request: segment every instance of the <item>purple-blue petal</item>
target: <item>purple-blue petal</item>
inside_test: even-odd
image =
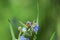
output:
[[[33,28],[34,33],[35,32],[39,31],[38,30],[38,24],[34,26],[36,27]]]
[[[20,40],[24,40],[24,36],[20,36]]]

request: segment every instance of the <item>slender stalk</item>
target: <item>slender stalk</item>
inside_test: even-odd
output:
[[[20,28],[20,34],[19,32],[18,40],[20,40],[21,30]]]
[[[37,24],[39,20],[39,5],[38,0],[37,1]]]

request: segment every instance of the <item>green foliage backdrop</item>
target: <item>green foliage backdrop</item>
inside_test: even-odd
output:
[[[15,17],[21,20],[21,21],[25,22],[29,20],[30,21],[34,21],[32,20],[36,19],[37,15],[37,13],[39,13],[39,28],[37,36],[37,40],[50,40],[51,36],[55,31],[56,33],[55,37],[56,35],[56,39],[54,36],[53,40],[56,40],[57,38],[57,34],[58,36],[58,40],[59,40],[60,34],[59,35],[60,31],[59,33],[60,28],[59,30],[60,26],[59,28],[60,24],[60,18],[59,20],[60,16],[60,0],[0,0],[0,40],[11,40],[11,38],[9,26],[9,22],[8,21],[9,17],[12,17],[10,18]],[[37,9],[37,2],[38,4],[39,7]],[[40,11],[38,11],[38,10],[39,10]]]

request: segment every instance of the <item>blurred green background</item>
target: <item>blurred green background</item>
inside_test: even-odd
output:
[[[11,38],[9,26],[9,22],[8,21],[9,17],[12,17],[10,18],[15,17],[23,21],[24,22],[29,21],[27,20],[32,21],[37,18],[37,14],[39,13],[39,28],[37,36],[37,40],[50,40],[51,36],[53,32],[57,32],[56,33],[53,39],[54,40],[60,40],[59,36],[60,38],[60,30],[59,32],[60,28],[60,0],[0,0],[0,40],[11,40]],[[38,4],[39,7],[37,9],[37,2]],[[38,12],[38,10],[39,10],[39,11]]]

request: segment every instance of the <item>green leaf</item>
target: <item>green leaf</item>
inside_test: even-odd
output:
[[[12,39],[13,40],[15,40],[16,39],[14,33],[13,29],[11,24],[9,23],[11,33]]]

